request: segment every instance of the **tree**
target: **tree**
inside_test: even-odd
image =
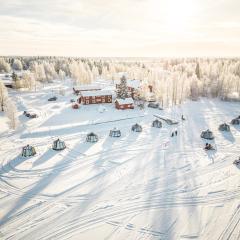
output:
[[[127,80],[125,76],[123,75],[120,80],[120,82],[117,93],[117,97],[123,99],[127,98],[128,97],[127,86]]]
[[[18,79],[18,77],[16,73],[14,71],[11,76],[12,76],[12,79],[15,83]]]
[[[0,58],[0,72],[7,73],[9,73],[11,70],[10,64],[6,62],[3,58]]]
[[[5,87],[3,82],[1,80],[0,83],[0,99],[1,111],[5,111],[6,103],[8,99],[8,93],[6,87]]]
[[[196,66],[195,73],[198,79],[202,78],[201,77],[201,73],[199,63],[199,61]]]
[[[16,129],[18,125],[17,110],[15,105],[12,101],[12,100],[8,98],[8,101],[6,103],[6,113],[9,120],[9,125],[11,129]]]
[[[58,73],[60,79],[63,80],[65,80],[66,76],[65,72],[64,71],[60,69],[59,71],[59,75]]]
[[[22,62],[18,59],[14,59],[14,61],[12,65],[13,70],[20,71],[23,69]]]
[[[30,90],[35,89],[36,92],[36,81],[34,75],[34,74],[29,71],[27,71],[23,73],[22,78],[23,86],[24,88],[28,88]]]

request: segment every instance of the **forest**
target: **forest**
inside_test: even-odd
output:
[[[199,97],[218,98],[225,100],[240,101],[240,59],[236,58],[178,58],[174,59],[166,58],[84,58],[62,57],[15,57],[0,57],[0,73],[5,74],[12,74],[16,89],[36,91],[43,86],[57,79],[64,81],[71,78],[73,86],[84,84],[89,84],[100,78],[106,80],[112,83],[120,78],[122,74],[126,74],[128,79],[137,79],[141,81],[141,87],[138,95],[145,100],[149,90],[149,85],[151,85],[157,101],[161,104],[162,108],[180,104],[187,99],[198,100]],[[13,113],[15,108],[13,103],[9,97],[6,89],[2,81],[0,81],[0,96],[1,110],[8,112],[9,118],[15,118]],[[22,73],[20,79],[16,73]],[[15,128],[14,122],[12,127]]]

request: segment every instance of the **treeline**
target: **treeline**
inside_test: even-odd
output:
[[[0,72],[22,71],[21,87],[31,89],[35,88],[37,83],[46,83],[56,79],[72,78],[74,85],[91,83],[97,78],[103,78],[112,81],[118,79],[122,75],[119,73],[126,73],[128,78],[133,79],[138,79],[142,81],[141,95],[146,98],[149,92],[149,85],[153,86],[154,93],[157,99],[164,106],[179,104],[187,98],[197,99],[199,96],[228,98],[233,97],[240,98],[240,59],[235,58],[233,59],[194,58],[178,59],[157,59],[145,58],[134,59],[128,58],[124,59],[120,58],[105,58],[99,59],[87,58],[53,57],[0,57]]]

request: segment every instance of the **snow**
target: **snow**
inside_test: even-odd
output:
[[[231,163],[240,156],[240,126],[231,126],[231,133],[218,131],[219,124],[227,122],[240,115],[240,104],[236,102],[225,102],[209,99],[201,99],[197,102],[187,102],[180,106],[163,110],[147,108],[143,110],[136,108],[131,110],[119,111],[115,109],[114,104],[103,104],[107,111],[99,113],[99,105],[82,106],[77,112],[71,109],[70,99],[75,97],[70,86],[62,86],[58,81],[36,92],[18,92],[10,89],[10,94],[17,104],[21,125],[15,133],[6,129],[6,120],[1,114],[0,119],[1,128],[0,161],[0,239],[7,239],[111,239],[201,239],[207,240],[218,239],[239,239],[240,229],[240,169]],[[206,140],[200,138],[201,130],[212,129],[216,139],[208,141],[217,146],[216,151],[208,152],[202,150]],[[154,114],[162,114],[168,118],[179,120],[179,125],[171,126],[164,123],[161,129],[152,128],[151,123],[155,119]],[[28,144],[35,146],[37,154],[29,158],[20,157],[21,148]],[[57,102],[47,102],[48,95],[61,86],[66,92],[65,96],[57,95]],[[66,149],[62,151],[55,151],[51,149],[53,141],[58,137],[66,143]],[[27,109],[34,109],[40,116],[35,119],[26,118],[21,112]],[[99,137],[98,143],[88,143],[84,140],[89,132],[95,132]],[[123,135],[119,138],[110,138],[109,131],[116,126]],[[131,132],[131,126],[137,122],[144,128],[141,133]],[[178,136],[171,138],[171,133],[177,127]],[[186,117],[186,121],[181,121],[182,114]]]
[[[0,80],[6,85],[12,84],[12,78],[10,74],[0,74]]]
[[[81,96],[85,97],[90,96],[112,96],[112,91],[108,90],[98,90],[96,91],[83,91],[81,92]]]
[[[127,98],[123,99],[117,98],[116,100],[120,105],[129,104],[134,104],[134,102],[132,98]]]
[[[74,87],[76,88],[76,89],[81,91],[92,90],[100,90],[103,88],[99,85],[95,84],[89,85],[91,84],[87,85],[82,85]]]

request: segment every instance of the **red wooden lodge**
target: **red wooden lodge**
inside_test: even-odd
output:
[[[101,90],[97,91],[82,91],[80,92],[80,96],[78,100],[78,102],[85,105],[92,104],[108,103],[112,103],[112,92],[107,90]]]
[[[134,109],[134,102],[132,98],[126,98],[124,99],[116,99],[115,102],[115,107],[118,109],[123,109],[121,110],[128,109]]]

